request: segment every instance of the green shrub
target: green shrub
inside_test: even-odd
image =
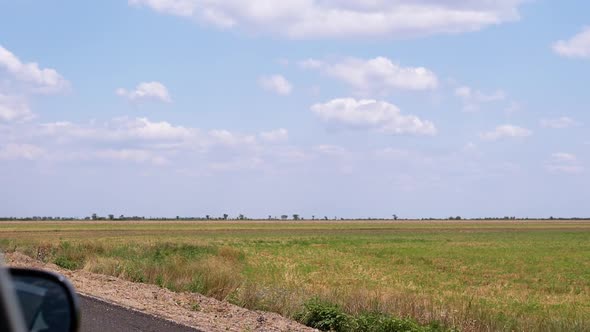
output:
[[[314,298],[305,303],[302,311],[295,315],[295,319],[309,327],[316,328],[322,331],[347,332],[434,332],[453,331],[444,328],[435,322],[427,326],[422,326],[410,319],[397,318],[392,316],[381,313],[365,313],[355,316],[349,315],[343,311],[340,306]]]
[[[137,282],[142,283],[146,282],[146,278],[144,272],[141,267],[131,266],[126,266],[124,272],[126,279],[127,279],[133,282]]]
[[[79,269],[83,267],[86,260],[86,252],[79,247],[73,246],[70,242],[64,241],[56,248],[51,248],[51,255],[55,255],[52,261],[57,265],[63,268],[71,270]]]
[[[379,313],[366,313],[360,315],[355,318],[354,331],[377,332],[423,332],[430,331],[430,329],[421,326],[409,319],[401,319]]]
[[[352,317],[343,312],[343,310],[337,305],[314,298],[304,304],[304,309],[296,315],[296,319],[307,326],[318,329],[322,331],[334,331],[338,332],[343,331],[351,331]]]
[[[75,270],[81,267],[82,263],[72,259],[71,258],[64,255],[60,255],[55,258],[53,262],[60,267],[65,268],[63,269]]]

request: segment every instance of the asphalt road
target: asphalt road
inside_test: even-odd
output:
[[[138,331],[157,332],[161,331],[180,332],[193,332],[198,330],[178,324],[146,314],[115,305],[96,299],[79,295],[81,310],[81,332],[133,332]]]

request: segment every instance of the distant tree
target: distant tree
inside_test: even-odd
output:
[[[246,217],[242,214],[239,214],[238,219],[240,220],[244,220],[245,218]]]
[[[300,219],[299,214],[293,214],[293,220],[299,220]]]
[[[227,220],[229,216],[227,215],[229,214],[223,214],[223,219],[226,220]]]
[[[114,215],[113,214],[109,214],[108,217],[109,220],[114,220]]]
[[[463,219],[459,216],[456,216],[455,219],[456,220],[460,220]]]
[[[328,220],[328,217],[326,216],[324,216],[324,220]]]
[[[271,220],[272,218],[272,216],[270,215],[268,215],[268,220]]]
[[[281,215],[281,219],[283,220],[287,220],[288,219],[288,215]]]
[[[315,215],[312,215],[312,220],[315,220]]]
[[[395,214],[393,214],[393,219],[396,220],[398,219],[398,216]]]
[[[206,219],[209,220],[210,219],[210,215],[206,215]]]
[[[98,217],[96,213],[93,213],[91,217],[92,220],[97,220],[98,218]]]

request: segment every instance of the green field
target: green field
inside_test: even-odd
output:
[[[250,308],[271,310],[293,318],[311,298],[316,298],[339,305],[346,313],[380,312],[414,319],[423,324],[435,322],[465,331],[516,330],[590,331],[590,221],[450,221],[446,222],[402,221],[376,222],[343,221],[335,222],[223,221],[168,222],[132,221],[98,222],[81,221],[77,222],[0,222],[0,248],[6,251],[18,251],[72,269],[82,269],[160,285],[175,290],[196,291]]]

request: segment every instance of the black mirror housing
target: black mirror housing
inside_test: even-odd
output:
[[[78,330],[80,319],[80,312],[79,301],[72,285],[64,276],[56,273],[45,271],[32,269],[10,268],[9,272],[21,311],[24,317],[26,328],[30,331],[57,332],[73,332]]]

